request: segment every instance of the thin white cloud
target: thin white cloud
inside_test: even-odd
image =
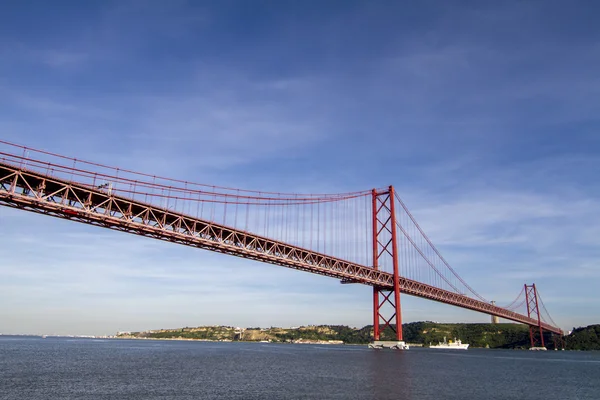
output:
[[[341,13],[315,32],[301,31],[300,37],[253,38],[239,47],[227,40],[219,42],[217,21],[209,8],[187,12],[185,2],[172,4],[130,1],[102,11],[83,33],[48,44],[33,42],[2,47],[0,66],[9,72],[2,80],[0,128],[5,138],[30,146],[153,174],[227,186],[301,192],[336,192],[394,183],[419,222],[455,269],[483,295],[508,303],[526,281],[536,280],[563,322],[583,324],[598,313],[596,239],[600,231],[596,157],[593,153],[600,83],[596,67],[600,54],[597,42],[561,37],[538,16],[539,8],[531,4],[499,4],[469,8],[441,8],[440,19],[422,29],[387,32],[379,51],[363,57],[359,42],[347,47],[346,29],[364,16],[367,5]],[[206,323],[225,323],[227,316],[238,321],[299,324],[313,316],[317,322],[369,323],[368,288],[339,288],[327,279],[90,228],[0,208],[1,237],[10,252],[2,271],[5,291],[20,299],[24,317],[3,314],[0,319],[27,330],[41,314],[18,293],[30,292],[40,305],[60,295],[47,315],[61,315],[60,321],[80,330],[101,326],[85,315],[84,306],[72,305],[70,320],[68,303],[83,303],[118,328],[127,323],[142,328],[186,324],[186,313]],[[480,315],[408,300],[407,318],[480,320]],[[22,70],[39,65],[40,76],[73,72],[73,82],[50,79],[27,86]],[[558,295],[589,299],[587,318],[561,306]],[[157,42],[183,46],[184,52],[170,46],[164,60],[146,52]],[[310,307],[337,298],[339,306],[317,313]],[[303,46],[319,47],[315,37],[327,44],[304,61]],[[209,42],[197,40],[198,32],[216,33]],[[79,83],[102,83],[83,91]],[[299,290],[284,293],[291,281]],[[240,312],[240,303],[252,311]],[[207,307],[210,301],[224,306]],[[49,317],[42,324],[53,326]]]

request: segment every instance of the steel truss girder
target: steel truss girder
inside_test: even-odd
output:
[[[208,221],[199,219],[138,201],[112,195],[95,187],[59,179],[36,171],[32,171],[5,163],[0,163],[0,204],[10,207],[171,242],[227,254],[368,285],[384,290],[394,291],[394,283],[392,274],[261,236]],[[532,326],[538,326],[538,321],[528,317],[484,302],[405,278],[399,277],[400,290],[404,293],[500,317]],[[559,328],[542,323],[543,329],[562,334]]]

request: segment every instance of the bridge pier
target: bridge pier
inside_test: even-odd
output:
[[[565,350],[566,345],[565,343],[564,336],[555,334],[554,333],[551,335],[553,342],[554,346],[554,350],[558,350],[560,348],[561,350]]]
[[[491,323],[494,324],[498,324],[499,322],[499,317],[495,315],[491,315]],[[496,304],[496,302],[495,301],[491,301],[491,305],[495,306]]]
[[[378,341],[376,340],[369,344],[367,348],[376,349],[387,349],[404,350],[408,350],[410,346],[403,341]]]

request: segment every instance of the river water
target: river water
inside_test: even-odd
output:
[[[422,349],[414,348],[408,351],[370,350],[363,346],[351,346],[134,340],[18,337],[0,336],[0,399],[293,399],[593,399],[600,400],[600,353],[586,352],[541,352],[471,349],[467,351]]]

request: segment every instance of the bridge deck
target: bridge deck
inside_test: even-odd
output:
[[[389,273],[268,238],[205,220],[200,219],[128,198],[112,195],[98,188],[57,178],[37,171],[30,170],[7,163],[0,163],[0,204],[11,207],[149,237],[259,261],[336,278],[346,282],[354,282],[393,290],[393,275]],[[403,293],[493,315],[532,326],[538,326],[538,321],[524,315],[460,294],[401,277],[400,286]],[[559,334],[563,332],[558,328],[542,322],[542,329]]]

